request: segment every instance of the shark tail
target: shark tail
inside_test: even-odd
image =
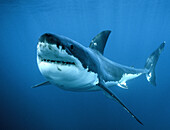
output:
[[[165,44],[165,42],[164,42],[150,55],[146,61],[145,68],[145,69],[149,71],[146,73],[146,77],[148,81],[149,82],[153,85],[156,86],[156,82],[155,69],[157,62],[161,53],[164,48]]]

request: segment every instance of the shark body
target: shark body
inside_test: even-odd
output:
[[[111,31],[103,31],[93,38],[91,42],[89,47],[85,47],[79,43],[73,40],[63,36],[46,33],[41,36],[38,43],[37,48],[37,62],[39,69],[42,74],[47,80],[46,82],[39,84],[33,87],[37,87],[46,84],[52,84],[57,86],[65,90],[72,91],[98,91],[102,90],[103,91],[112,98],[113,98],[125,108],[139,123],[143,125],[143,124],[118,98],[109,88],[113,86],[118,86],[126,89],[128,88],[126,82],[139,76],[145,74],[148,80],[152,85],[156,85],[155,78],[155,67],[160,54],[163,49],[165,45],[165,41],[151,54],[147,60],[144,69],[137,69],[133,67],[130,67],[119,64],[112,61],[103,56],[104,49],[109,35]]]

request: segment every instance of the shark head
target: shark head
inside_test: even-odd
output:
[[[55,35],[47,33],[44,33],[39,39],[39,41],[37,47],[37,63],[40,71],[45,78],[51,83],[56,85],[64,89],[71,90],[76,90],[87,89],[92,86],[97,84],[98,82],[97,73],[91,71],[95,66],[95,62],[92,57],[91,53],[89,49],[74,41],[70,39],[63,36]]]

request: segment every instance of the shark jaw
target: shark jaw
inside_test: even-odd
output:
[[[82,65],[82,64],[77,58],[72,55],[68,54],[64,46],[53,44],[51,44],[45,41],[46,42],[38,42],[37,49],[37,63],[40,71],[45,78],[51,83],[63,89],[71,91],[83,91],[96,90],[95,87],[97,83],[98,85],[99,79],[98,81],[98,76],[96,73],[92,72],[89,71],[87,67],[86,70]]]

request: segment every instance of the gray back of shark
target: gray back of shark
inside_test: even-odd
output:
[[[42,35],[39,40],[37,47],[37,62],[41,73],[46,77],[47,81],[43,83],[37,85],[33,87],[49,84],[53,84],[63,89],[71,91],[93,91],[102,90],[110,97],[114,99],[124,107],[127,112],[131,114],[139,123],[143,125],[143,124],[115,95],[109,88],[115,85],[126,89],[128,88],[126,82],[127,81],[135,78],[145,73],[147,79],[152,85],[156,85],[155,76],[155,67],[161,53],[165,45],[165,41],[151,54],[147,60],[143,69],[138,69],[131,67],[125,66],[111,61],[103,56],[104,50],[106,43],[111,31],[107,30],[100,33],[92,40],[89,47],[85,47],[80,44],[79,43],[68,38],[63,36],[50,34],[48,33]]]

